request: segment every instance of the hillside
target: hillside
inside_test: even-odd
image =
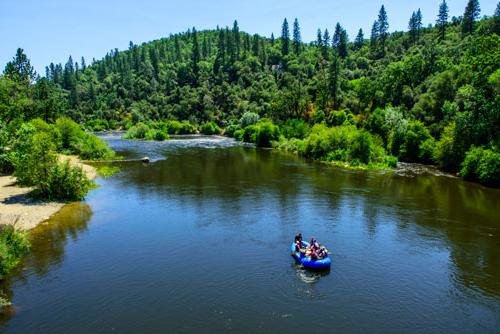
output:
[[[233,27],[199,32],[194,28],[186,32],[140,45],[132,44],[127,51],[112,51],[102,59],[87,66],[84,59],[77,63],[70,58],[64,66],[51,64],[46,68],[46,79],[37,81],[47,86],[54,102],[35,115],[49,120],[63,114],[96,129],[123,127],[146,121],[187,120],[194,124],[213,122],[223,128],[236,126],[245,113],[254,113],[279,125],[295,118],[308,128],[297,135],[284,135],[289,138],[305,139],[314,124],[323,123],[329,126],[349,125],[369,132],[376,144],[402,161],[436,163],[446,170],[456,172],[460,170],[468,150],[473,146],[481,146],[496,157],[493,164],[497,163],[500,128],[500,70],[499,8],[494,16],[476,21],[479,13],[465,13],[464,17],[454,18],[449,23],[442,7],[436,25],[425,28],[422,24],[422,12],[414,12],[410,20],[408,32],[388,32],[389,22],[388,15],[382,7],[368,39],[361,30],[351,43],[342,25],[337,24],[331,36],[328,30],[318,30],[317,41],[307,44],[301,42],[299,21],[289,25],[285,19],[281,38],[269,38],[240,32],[236,21]]]

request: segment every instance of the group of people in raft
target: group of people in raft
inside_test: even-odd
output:
[[[304,244],[302,238],[302,234],[298,233],[295,237],[295,250],[300,253],[315,260],[320,260],[324,258],[328,257],[328,251],[325,246],[321,245],[313,236],[309,244],[309,245]]]

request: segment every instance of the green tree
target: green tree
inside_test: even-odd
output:
[[[479,1],[477,0],[469,0],[465,9],[462,21],[462,32],[464,35],[473,33],[475,21],[479,18],[480,14],[480,8]]]
[[[440,40],[443,41],[445,38],[446,33],[446,29],[448,22],[448,6],[446,2],[446,0],[443,0],[440,5],[439,7],[439,11],[438,16],[436,21],[436,25],[438,28],[438,35]]]
[[[295,18],[293,26],[293,47],[295,54],[299,54],[301,51],[301,46],[302,42],[300,28],[299,23],[297,18]]]
[[[372,50],[372,51],[376,51],[379,38],[379,22],[375,20],[372,26],[370,40],[370,46]]]
[[[193,26],[192,35],[192,45],[193,43],[192,50],[191,62],[193,77],[193,85],[196,86],[198,85],[199,69],[200,53],[200,49],[198,39],[198,34],[195,28]]]
[[[360,28],[354,42],[355,48],[358,50],[362,48],[364,44],[364,37],[363,30]]]
[[[332,100],[334,109],[338,107],[338,96],[340,77],[341,68],[340,59],[337,53],[334,51],[332,60],[330,66],[329,76],[330,96]]]
[[[282,56],[287,56],[289,53],[289,49],[290,35],[288,22],[286,18],[285,18],[282,25],[281,42],[281,50]]]
[[[30,61],[24,53],[23,49],[18,48],[15,56],[12,61],[8,62],[6,65],[4,72],[5,75],[15,81],[24,83],[29,84],[35,80],[37,75],[36,72],[30,63]]]
[[[389,26],[387,14],[384,6],[383,4],[379,12],[378,19],[378,39],[380,43],[380,48],[383,55],[385,55],[386,49],[386,43],[388,36],[388,32]]]

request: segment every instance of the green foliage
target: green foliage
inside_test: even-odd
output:
[[[85,134],[79,141],[76,147],[76,151],[81,159],[88,160],[106,160],[113,159],[115,155],[113,151],[109,147],[105,141],[93,135],[89,135]]]
[[[422,122],[413,120],[408,122],[399,154],[399,158],[404,161],[415,162],[421,161],[424,157],[428,162],[432,155],[432,151],[429,145],[433,145],[434,142],[429,132],[425,127]],[[425,147],[422,146],[426,143]]]
[[[496,148],[488,149],[481,147],[474,147],[469,151],[467,153],[464,162],[462,163],[462,167],[460,174],[464,179],[469,180],[476,181],[488,186],[499,187],[500,185],[500,153]]]
[[[272,147],[272,142],[279,139],[279,128],[271,122],[267,121],[263,121],[256,124],[255,140],[255,144],[259,147]]]
[[[63,163],[58,163],[53,165],[48,171],[46,178],[38,181],[36,192],[37,195],[50,200],[75,201],[83,199],[91,188],[92,188],[93,184],[87,177],[81,167],[71,166],[69,160],[67,160]]]
[[[221,134],[221,130],[219,126],[216,123],[212,122],[207,122],[201,125],[201,133],[207,135],[217,135]]]
[[[259,119],[259,115],[255,113],[251,112],[247,112],[245,113],[244,113],[240,120],[240,127],[243,128],[244,128],[250,125],[254,125],[258,123]]]
[[[114,175],[119,172],[120,172],[120,167],[116,166],[110,166],[106,165],[104,166],[99,166],[97,169],[97,173],[101,176],[106,177],[110,177]]]
[[[30,245],[26,233],[15,229],[11,226],[2,226],[0,232],[0,279],[2,279],[19,263],[21,259],[30,249]]]

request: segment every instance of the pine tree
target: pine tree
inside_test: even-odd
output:
[[[203,39],[202,46],[202,59],[207,59],[209,55],[208,52],[208,44],[207,37],[205,34]]]
[[[233,24],[232,32],[234,43],[234,56],[235,60],[238,60],[240,55],[241,49],[241,38],[239,29],[238,22],[235,20]]]
[[[421,9],[419,8],[416,13],[415,19],[415,23],[416,33],[417,41],[420,37],[420,36],[423,26],[422,20],[423,20]]]
[[[7,76],[16,81],[28,84],[33,82],[36,78],[37,74],[33,67],[31,66],[30,61],[24,53],[23,49],[18,48],[15,56],[12,61],[7,63],[4,72],[5,76]]]
[[[74,80],[74,65],[73,60],[71,56],[70,55],[67,62],[65,65],[63,75],[63,87],[64,89],[69,90],[73,89],[75,83]]]
[[[270,39],[272,47],[273,45],[274,47],[275,42],[275,38],[274,33],[272,33]]]
[[[379,22],[375,20],[372,26],[370,41],[370,45],[372,49],[372,51],[375,51],[377,47],[377,43],[379,38]]]
[[[198,39],[198,34],[195,28],[193,26],[192,35],[192,44],[193,42],[192,51],[192,58],[191,56],[193,79],[193,85],[197,87],[198,81],[199,70],[199,66],[198,64],[200,60],[200,49]]]
[[[438,16],[436,23],[436,24],[438,28],[439,38],[441,41],[445,39],[446,32],[446,28],[448,21],[448,6],[446,2],[446,0],[443,0],[439,7],[439,11]]]
[[[323,36],[323,45],[322,50],[323,54],[323,58],[328,59],[328,47],[330,44],[330,35],[328,29],[325,29]]]
[[[253,38],[252,39],[252,52],[255,57],[259,57],[260,53],[260,37],[258,34],[254,34]]]
[[[340,60],[338,55],[334,52],[332,61],[331,61],[329,74],[329,78],[330,96],[333,102],[333,109],[336,109],[338,105],[338,92],[339,88],[340,70],[341,72],[340,65]]]
[[[319,49],[322,49],[323,43],[322,33],[321,29],[318,28],[317,33],[317,39],[316,44]]]
[[[301,42],[302,44],[300,28],[299,23],[297,18],[295,18],[293,26],[293,45],[294,53],[296,54],[300,54],[301,50]]]
[[[215,75],[217,75],[222,67],[224,66],[226,53],[225,46],[225,41],[224,30],[220,29],[218,34],[217,53],[215,61],[213,70]]]
[[[500,35],[500,1],[497,5],[494,15],[494,21],[493,32],[494,32],[499,35]]]
[[[347,57],[348,53],[348,37],[347,33],[345,29],[342,29],[341,33],[340,34],[340,38],[338,48],[338,53],[341,58],[344,59]]]
[[[175,57],[177,62],[178,62],[182,61],[182,57],[180,45],[179,38],[177,34],[174,37],[174,45],[175,53],[176,57]]]
[[[416,14],[417,13],[413,12],[408,25],[409,34],[413,44],[415,44],[417,40],[417,33]]]
[[[288,55],[289,53],[289,49],[290,35],[288,22],[286,18],[285,18],[283,22],[282,28],[281,41],[281,52],[283,57]]]
[[[244,36],[244,40],[243,47],[244,56],[247,57],[247,55],[250,51],[251,47],[250,35],[249,34],[245,34]]]
[[[385,51],[386,41],[388,36],[388,32],[389,26],[387,14],[384,6],[383,4],[379,12],[378,19],[378,38],[380,42],[380,48],[383,55],[385,55]]]
[[[82,71],[85,71],[87,66],[86,67],[86,63],[84,58],[82,55],[81,60],[81,65]]]
[[[480,14],[480,10],[479,1],[477,0],[469,0],[464,12],[462,24],[462,31],[463,35],[473,33],[474,29],[474,25],[475,21],[479,18]]]
[[[359,29],[358,33],[354,42],[354,45],[357,50],[361,49],[363,47],[364,43],[364,37],[363,30],[361,29]]]
[[[340,41],[340,36],[342,32],[342,28],[339,22],[338,24],[337,22],[334,33],[332,40],[332,42],[333,48],[337,49]]]

